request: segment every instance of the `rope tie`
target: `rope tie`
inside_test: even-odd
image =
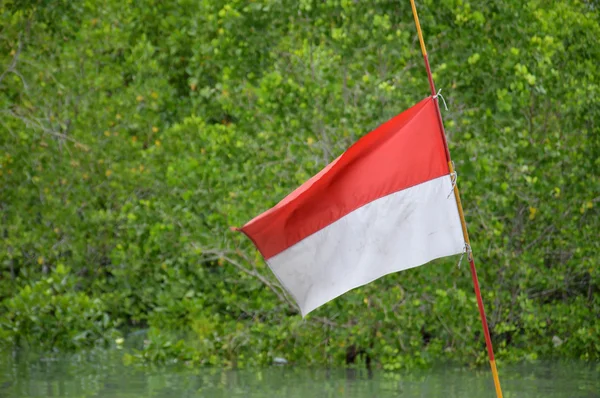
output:
[[[446,102],[444,98],[441,94],[442,89],[440,88],[437,93],[437,94],[434,95],[433,98],[436,99],[439,97],[441,98],[444,105],[445,110],[448,111],[448,108]]]
[[[458,263],[457,266],[460,270],[461,263],[465,254],[469,255],[468,256],[468,259],[471,260],[472,256],[472,252],[471,248],[469,244],[465,242],[465,245],[463,253],[462,253]]]
[[[447,197],[447,199],[450,198],[450,197],[454,191],[455,187],[456,187],[458,175],[456,170],[454,170],[450,175],[452,184],[452,188],[450,192]]]

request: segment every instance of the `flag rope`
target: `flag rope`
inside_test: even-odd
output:
[[[471,258],[472,254],[472,251],[470,245],[467,243],[465,243],[464,251],[463,252],[460,257],[458,262],[457,267],[460,268],[461,264],[465,254],[467,254],[467,258]]]
[[[451,180],[452,185],[450,193],[447,195],[447,199],[454,193],[454,189],[456,186],[458,177],[457,172],[456,170],[450,174]]]
[[[439,97],[442,99],[444,106],[445,110],[448,111],[448,108],[445,100],[441,93],[442,89],[440,88],[437,93],[432,97],[435,99]]]
[[[484,334],[497,398],[503,397],[498,374],[490,335],[482,298],[472,251],[469,250],[468,256],[473,283]],[[453,162],[451,160],[444,129],[438,98],[440,94],[436,92],[431,70],[416,7],[414,0],[410,0],[414,19],[424,61],[427,72],[432,97],[436,104],[437,114],[445,149],[450,174],[455,173]],[[454,184],[454,190],[456,202],[461,222],[462,229],[466,247],[471,248],[467,227],[457,184]]]

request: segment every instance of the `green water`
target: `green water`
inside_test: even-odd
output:
[[[6,354],[0,360],[0,398],[23,397],[151,397],[170,398],[203,397],[305,397],[309,398],[328,397],[409,397],[478,398],[495,396],[490,375],[486,368],[477,371],[456,367],[441,367],[424,371],[389,372],[345,369],[301,369],[279,366],[258,370],[187,369],[173,366],[143,369],[123,366],[121,350],[67,357],[43,357],[12,353]],[[600,397],[600,364],[541,362],[533,364],[500,367],[505,398]]]

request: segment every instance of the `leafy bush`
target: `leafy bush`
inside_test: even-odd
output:
[[[4,304],[8,312],[4,319],[3,337],[14,344],[25,343],[36,348],[40,347],[47,350],[57,347],[72,349],[81,348],[92,345],[106,345],[119,335],[116,329],[117,323],[107,314],[105,304],[98,298],[93,298],[82,292],[77,292],[74,279],[63,265],[59,264],[49,277],[40,280],[22,287],[13,298],[5,300]]]
[[[365,133],[427,95],[428,89],[408,2],[300,1],[177,1],[29,2],[10,0],[0,4],[0,218],[0,344],[35,344],[44,348],[73,349],[106,341],[136,328],[150,328],[147,346],[129,358],[152,362],[176,358],[193,363],[238,366],[269,363],[276,355],[304,364],[340,364],[368,357],[387,369],[427,365],[442,358],[484,364],[485,350],[468,271],[452,258],[384,278],[341,297],[302,320],[250,242],[230,230],[273,205]],[[595,2],[425,0],[418,3],[435,78],[451,109],[443,114],[457,170],[495,346],[501,361],[554,356],[600,359],[598,290],[600,172],[599,15]]]

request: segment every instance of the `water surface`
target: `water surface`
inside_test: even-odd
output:
[[[105,351],[65,357],[5,354],[0,360],[0,397],[104,397],[108,398],[143,397],[171,398],[204,397],[282,397],[289,398],[350,397],[354,398],[389,397],[413,397],[472,398],[495,397],[490,373],[485,368],[477,371],[453,366],[440,367],[421,371],[390,372],[347,369],[301,369],[284,366],[277,366],[256,370],[189,369],[183,367],[169,366],[139,369],[122,364],[123,351]],[[600,397],[600,365],[578,362],[541,362],[499,367],[505,398]]]

